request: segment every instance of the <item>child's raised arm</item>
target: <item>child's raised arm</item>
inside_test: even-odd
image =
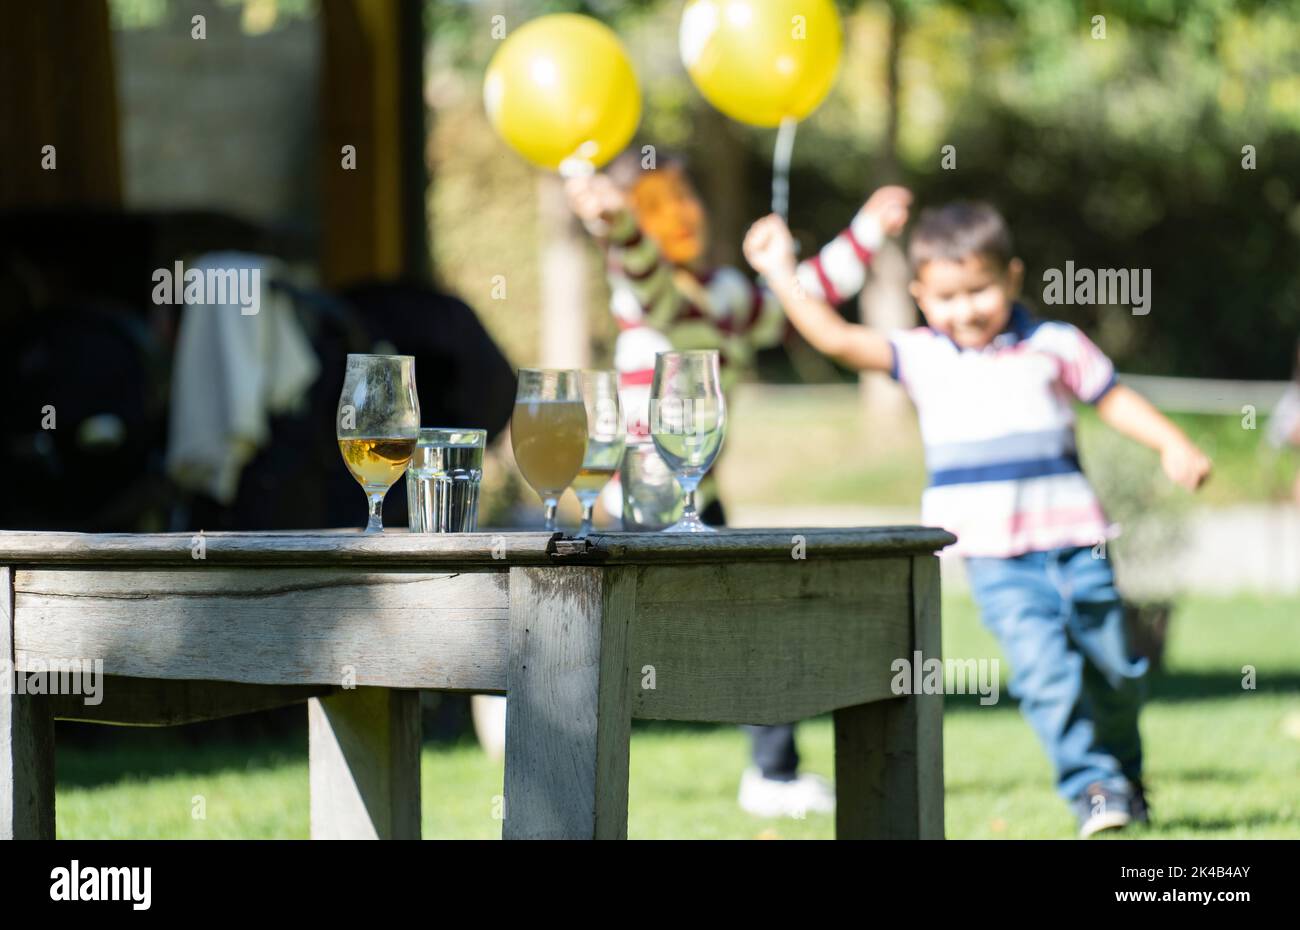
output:
[[[911,191],[896,185],[887,185],[873,192],[846,228],[812,256],[798,265],[796,273],[805,290],[835,307],[859,293],[865,283],[869,266],[887,238],[898,235],[906,224],[912,199]]]
[[[1116,385],[1107,392],[1097,404],[1098,414],[1103,421],[1119,432],[1159,452],[1163,470],[1171,480],[1190,490],[1196,490],[1209,476],[1212,466],[1210,459],[1174,424],[1138,393],[1123,385]]]
[[[809,293],[797,280],[793,239],[786,224],[779,216],[772,214],[755,222],[744,239],[743,251],[750,265],[765,278],[768,286],[781,302],[790,321],[814,348],[849,367],[860,370],[890,371],[893,364],[893,353],[886,336],[867,327],[846,321],[821,297]]]

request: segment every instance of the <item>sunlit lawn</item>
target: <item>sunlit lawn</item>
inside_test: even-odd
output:
[[[1300,600],[1242,598],[1219,600],[1195,598],[1182,603],[1174,618],[1166,670],[1153,683],[1153,698],[1142,719],[1156,823],[1134,835],[1169,837],[1300,837]],[[57,829],[59,837],[304,837],[309,833],[305,735],[292,740],[190,747],[164,732],[117,731],[114,739],[92,750],[64,747],[58,757]],[[762,821],[749,818],[735,807],[736,782],[747,757],[745,736],[732,727],[648,725],[633,729],[629,835],[644,838],[816,838],[833,836],[832,818],[811,815],[805,820]],[[949,837],[1068,837],[1074,823],[1065,805],[1052,792],[1047,764],[1011,701],[981,708],[973,697],[950,698],[945,719],[946,824]],[[426,746],[423,758],[424,837],[498,837],[502,769],[469,744]],[[969,600],[949,599],[945,604],[945,654],[956,657],[995,656],[997,647],[979,625]],[[828,776],[834,771],[830,720],[823,717],[800,726],[800,748],[807,768]],[[1256,668],[1258,689],[1241,689],[1244,665]],[[192,816],[201,804],[205,818]]]

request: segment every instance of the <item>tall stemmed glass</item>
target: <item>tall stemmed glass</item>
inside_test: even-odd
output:
[[[650,430],[654,444],[665,462],[674,473],[687,498],[681,520],[663,532],[716,532],[700,520],[695,501],[698,485],[717,457],[724,438],[726,419],[725,401],[721,386],[719,353],[715,350],[658,353],[656,359],[650,399]]]
[[[594,507],[601,491],[617,470],[622,458],[626,437],[626,427],[619,396],[617,372],[610,370],[584,370],[581,374],[583,397],[587,415],[587,449],[581,468],[572,485],[583,508],[582,522],[578,533],[579,537],[588,535],[592,529]]]
[[[388,489],[404,473],[412,457],[420,427],[420,412],[414,372],[414,358],[410,356],[349,354],[336,420],[336,436],[344,462],[367,496],[370,511],[365,533],[382,533],[382,505]]]
[[[556,511],[559,499],[581,469],[587,445],[587,415],[583,400],[580,373],[576,370],[538,369],[520,369],[516,399],[511,421],[511,440],[516,462],[525,479],[543,500],[545,509],[545,530],[556,530]]]

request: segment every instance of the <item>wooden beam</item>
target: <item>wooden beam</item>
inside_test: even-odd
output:
[[[901,558],[866,561],[790,559],[783,562],[648,566],[640,569],[637,593],[638,614],[631,647],[632,707],[636,718],[763,724],[787,723],[843,707],[892,697],[890,663],[909,649],[912,625],[908,587],[911,560]],[[643,677],[653,675],[654,688],[640,686]]]
[[[627,636],[635,609],[636,590],[634,569],[577,567],[557,570],[511,569],[510,655],[508,673],[503,839],[626,839],[630,717]]]
[[[835,710],[834,721],[837,838],[847,839],[941,839],[944,835],[942,743],[943,694],[916,694]],[[939,570],[937,557],[918,557],[912,560],[911,589],[912,640],[908,649],[895,657],[913,661],[916,650],[926,659],[941,658]]]
[[[302,566],[446,567],[452,571],[468,565],[504,569],[514,565],[583,564],[661,564],[759,560],[789,563],[799,552],[809,564],[832,559],[867,559],[930,554],[954,542],[956,537],[940,529],[912,526],[883,527],[735,529],[690,538],[652,533],[602,533],[579,539],[564,538],[560,533],[490,532],[467,534],[413,534],[392,531],[368,536],[357,531],[326,531],[266,533],[232,532],[203,534],[199,559],[199,534],[94,534],[0,530],[0,564],[50,566],[86,562],[98,567],[125,565],[184,565],[195,569],[215,565]]]
[[[55,834],[55,775],[53,718],[48,697],[15,693],[17,689],[6,687],[0,693],[0,839],[53,839]],[[13,676],[13,650],[12,569],[4,567],[0,569],[0,666],[6,676]]]
[[[263,711],[305,702],[310,698],[328,696],[339,689],[328,686],[272,686],[213,681],[148,679],[106,675],[101,679],[100,704],[87,704],[84,695],[56,695],[51,698],[55,719],[129,726],[174,726]]]
[[[151,534],[109,533],[97,534],[0,530],[0,565],[69,565],[85,561],[97,568],[121,565],[178,565],[196,569],[232,565],[281,566],[373,566],[377,568],[452,566],[487,566],[502,569],[511,564],[549,564],[558,533],[533,533],[417,534],[388,531],[368,536],[358,531],[181,533]]]
[[[884,558],[933,553],[956,541],[955,537],[940,529],[915,526],[874,526],[876,527],[724,529],[714,533],[693,535],[684,539],[681,535],[653,533],[601,533],[578,539],[557,538],[552,545],[553,561],[571,561],[581,564],[607,564],[622,563],[653,564],[737,561],[803,562],[810,564],[832,559]]]
[[[426,573],[411,571],[376,573],[361,569],[224,568],[216,566],[180,570],[23,569],[15,573],[14,650],[17,668],[40,670],[53,661],[101,659],[105,674],[144,678],[241,682],[271,685],[355,685],[491,692],[504,691],[508,602],[505,572]]]
[[[921,839],[942,839],[945,835],[943,747],[943,720],[944,694],[914,695],[909,725],[914,733],[915,758],[908,772],[909,784],[914,780],[918,822],[915,830]],[[937,556],[919,556],[913,559],[912,594],[913,599],[915,648],[927,657],[942,658],[940,565]]]
[[[418,691],[375,688],[358,688],[308,702],[311,833],[313,839],[420,839],[421,833],[420,762],[420,700]]]

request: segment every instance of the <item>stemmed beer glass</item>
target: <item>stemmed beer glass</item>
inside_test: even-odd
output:
[[[658,353],[656,357],[650,400],[650,430],[653,441],[663,460],[674,473],[685,494],[686,500],[682,518],[663,532],[716,532],[700,520],[695,501],[698,485],[717,457],[724,438],[726,419],[725,401],[721,386],[719,353],[715,350]]]
[[[545,511],[545,530],[556,530],[556,511],[559,499],[577,475],[582,465],[587,446],[588,429],[580,376],[578,370],[540,369],[520,369],[515,406],[511,420],[511,440],[516,462],[524,478],[543,500]]]
[[[581,374],[583,396],[587,415],[587,442],[586,453],[578,475],[573,481],[573,488],[583,508],[582,522],[578,533],[579,537],[588,535],[592,529],[594,507],[601,491],[617,470],[622,459],[626,438],[626,427],[619,396],[617,372],[610,370],[584,370]]]
[[[416,444],[420,425],[420,413],[415,381],[414,358],[410,356],[349,354],[336,420],[336,436],[345,465],[366,494],[370,511],[365,533],[382,533],[382,506],[387,491],[408,467]]]

